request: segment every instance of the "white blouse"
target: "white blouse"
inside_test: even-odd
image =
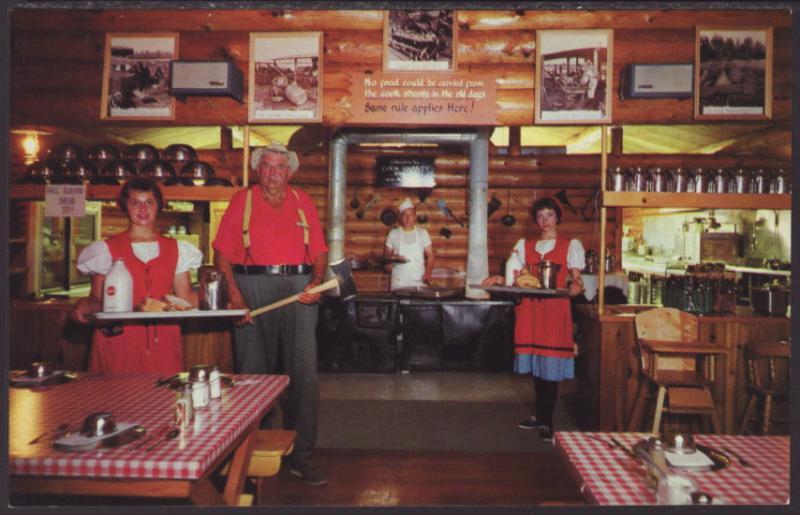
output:
[[[108,275],[112,265],[112,259],[109,247],[104,240],[98,240],[85,247],[78,256],[76,268],[84,274],[95,274]],[[175,274],[183,273],[191,269],[196,269],[201,266],[203,257],[202,252],[191,243],[183,240],[177,240],[178,246],[178,257]],[[159,255],[158,241],[132,243],[132,249],[135,256],[145,264]]]
[[[515,272],[522,270],[526,263],[525,256],[525,239],[523,238],[516,243],[506,264],[505,273],[505,281],[507,286],[513,286],[515,276]],[[582,270],[585,266],[585,252],[581,241],[577,239],[572,239],[569,244],[567,258],[567,268],[570,269],[576,268]],[[556,239],[538,240],[535,246],[535,250],[542,256],[550,251],[555,247]]]

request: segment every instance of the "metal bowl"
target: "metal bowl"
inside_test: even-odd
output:
[[[87,159],[92,162],[100,169],[105,165],[109,163],[120,159],[121,157],[119,150],[115,147],[109,144],[98,144],[91,147],[87,152]]]
[[[662,436],[662,440],[665,445],[665,449],[671,452],[684,455],[693,453],[697,451],[696,444],[694,438],[691,434],[674,433],[670,433]]]
[[[76,145],[68,143],[62,143],[49,150],[48,154],[48,158],[61,162],[66,161],[80,161],[83,157],[83,153],[80,147]]]
[[[53,373],[53,370],[51,366],[45,362],[33,362],[30,366],[28,370],[28,374],[30,377],[39,378],[47,377]]]
[[[197,153],[193,147],[185,144],[173,144],[166,147],[162,152],[162,159],[175,164],[183,164],[192,161],[197,160]]]
[[[50,182],[57,177],[59,173],[57,164],[53,161],[49,160],[39,161],[32,164],[28,167],[26,180],[33,182],[42,182],[46,183]]]
[[[137,169],[131,161],[124,160],[118,160],[108,164],[102,170],[102,176],[109,179],[124,180],[128,179],[128,178],[137,174]]]
[[[58,168],[59,175],[74,182],[87,182],[98,175],[98,170],[96,165],[91,161],[85,159],[80,161],[68,161],[59,163]]]
[[[146,165],[159,160],[159,155],[158,151],[154,146],[147,144],[133,144],[126,148],[123,157],[134,164],[138,170],[143,169]]]
[[[189,382],[201,382],[208,381],[210,373],[213,368],[209,365],[204,365],[196,365],[191,368],[188,378]]]
[[[90,437],[103,436],[113,433],[116,428],[116,423],[114,415],[108,412],[98,412],[89,415],[85,418],[82,426],[81,433],[83,436]]]
[[[169,162],[162,160],[148,163],[141,171],[141,174],[151,177],[158,180],[162,180],[176,176],[176,172],[173,166]]]

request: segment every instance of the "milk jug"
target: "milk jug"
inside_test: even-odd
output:
[[[103,290],[103,312],[128,312],[133,311],[132,299],[133,295],[132,286],[132,277],[122,259],[118,259],[113,262],[112,268],[109,273],[105,278]]]

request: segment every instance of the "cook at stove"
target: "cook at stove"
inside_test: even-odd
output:
[[[386,268],[391,271],[391,280],[390,287],[392,291],[401,288],[418,287],[430,284],[432,271],[434,264],[434,257],[431,238],[427,230],[416,226],[416,211],[413,202],[407,197],[399,206],[399,227],[392,228],[387,237],[384,252],[385,258],[404,258],[406,262],[390,262]]]

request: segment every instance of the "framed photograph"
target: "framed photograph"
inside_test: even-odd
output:
[[[384,71],[414,71],[421,70],[454,71],[456,67],[455,53],[456,45],[456,14],[454,10],[435,9],[431,10],[421,9],[417,10],[390,10],[385,13],[384,24],[383,67]]]
[[[103,80],[101,103],[101,119],[130,120],[173,120],[175,113],[175,102],[169,91],[170,79],[170,62],[178,57],[178,33],[107,33],[105,41]]]
[[[765,119],[772,117],[772,72],[773,34],[771,28],[759,29],[723,29],[697,27],[696,34],[695,119]]]
[[[281,123],[300,122],[320,122],[322,117],[322,90],[321,86],[322,72],[322,32],[263,32],[250,34],[249,86],[248,91],[248,118],[250,122],[277,122]]]
[[[543,124],[611,123],[611,113],[613,30],[537,30],[535,82],[535,122]]]

